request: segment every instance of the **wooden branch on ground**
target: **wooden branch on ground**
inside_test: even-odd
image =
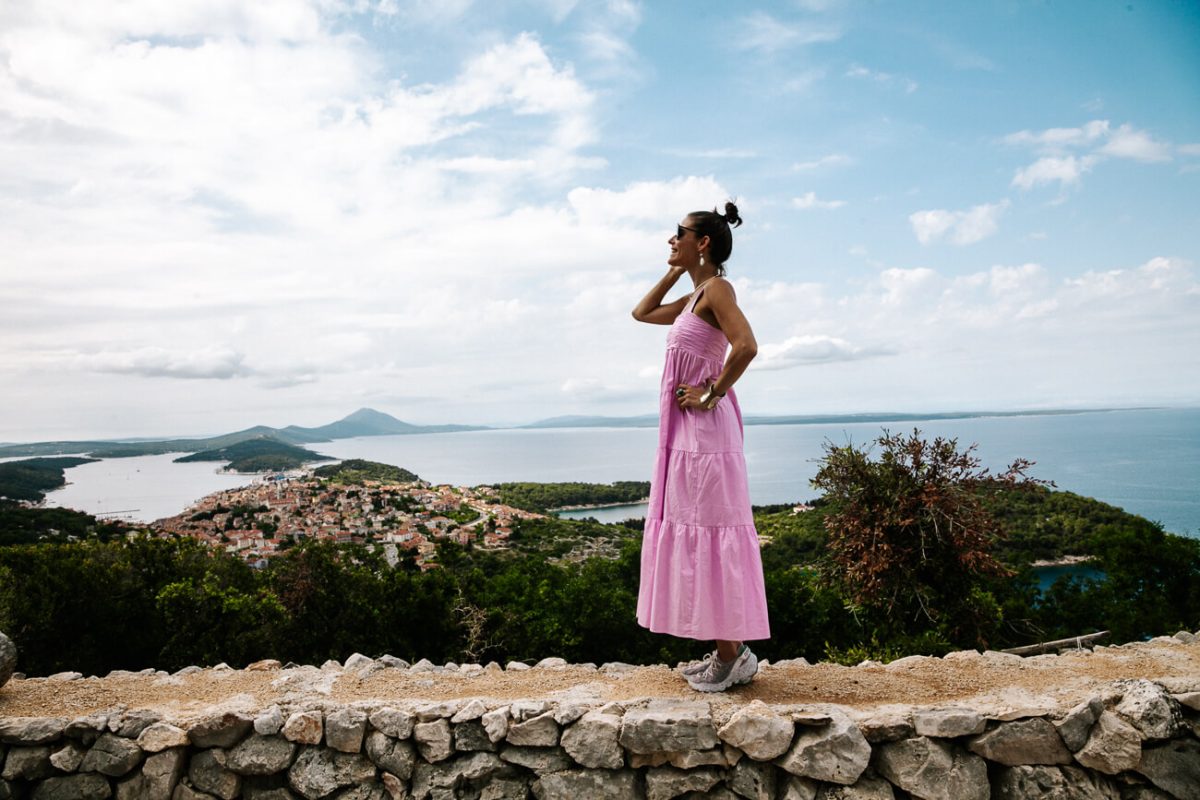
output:
[[[1028,656],[1041,654],[1073,646],[1077,648],[1091,646],[1101,639],[1110,635],[1110,631],[1102,631],[1096,633],[1014,648],[1006,649],[1001,652],[1023,656]]]

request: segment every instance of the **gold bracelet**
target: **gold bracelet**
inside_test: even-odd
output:
[[[715,408],[719,401],[725,395],[715,393],[715,383],[709,383],[705,392],[701,397],[699,401],[700,405],[707,410],[711,410]]]

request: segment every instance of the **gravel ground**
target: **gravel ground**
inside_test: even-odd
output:
[[[14,679],[0,689],[0,717],[44,716],[73,717],[114,710],[154,709],[167,719],[188,720],[217,707],[253,712],[277,704],[287,709],[361,703],[375,705],[451,701],[478,696],[496,707],[515,699],[543,699],[593,704],[654,698],[709,699],[716,714],[727,714],[752,700],[797,706],[841,705],[855,715],[873,714],[896,706],[967,705],[987,715],[1018,714],[1032,710],[1065,710],[1122,679],[1144,678],[1161,682],[1172,692],[1200,691],[1200,643],[1157,641],[1024,659],[1003,654],[968,651],[941,658],[911,657],[886,665],[868,664],[850,668],[831,664],[804,665],[791,662],[763,666],[753,683],[719,695],[702,695],[689,689],[683,678],[665,666],[596,668],[574,665],[505,671],[494,667],[470,675],[375,667],[358,673],[337,668],[207,669],[182,675],[116,673],[106,677]]]

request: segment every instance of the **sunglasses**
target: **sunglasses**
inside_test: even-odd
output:
[[[680,225],[678,225],[677,230],[676,239],[681,239],[685,236],[685,231],[691,231],[694,233],[699,233],[696,229]]]

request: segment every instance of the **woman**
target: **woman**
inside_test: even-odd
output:
[[[742,224],[735,204],[725,203],[726,213],[692,212],[671,236],[667,273],[634,308],[633,317],[642,322],[671,325],[661,389],[659,442],[644,533],[637,622],[653,631],[689,638],[716,640],[716,651],[681,670],[694,690],[719,691],[752,680],[759,663],[744,641],[769,638],[763,572],[748,494],[740,410],[732,387],[758,352],[752,329],[737,305],[733,287],[722,277],[732,248],[732,228]],[[686,273],[694,286],[690,294],[664,305],[666,293]]]

